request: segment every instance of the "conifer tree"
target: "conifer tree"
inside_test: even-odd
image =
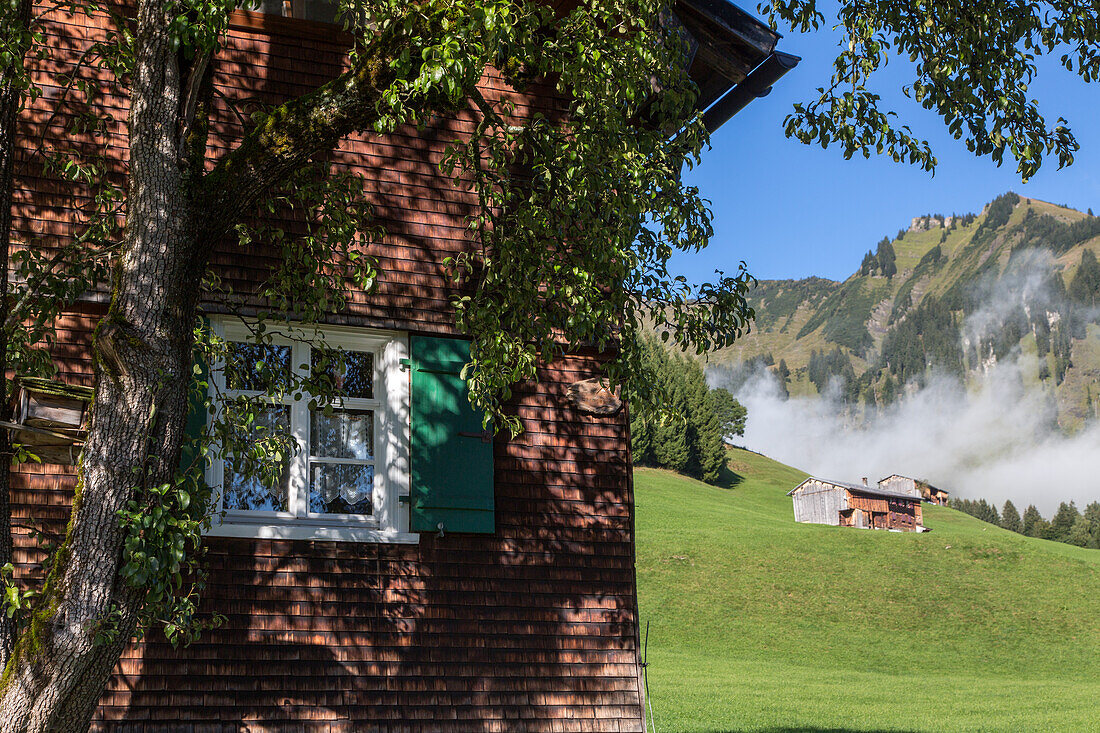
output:
[[[638,465],[655,465],[656,461],[655,448],[658,417],[652,405],[642,402],[636,404],[632,402],[630,408],[630,428],[632,461]],[[659,380],[664,365],[661,360],[662,355],[657,348],[656,340],[647,336],[639,339],[638,348],[639,358],[642,367]]]
[[[1066,543],[1080,547],[1088,547],[1092,539],[1088,522],[1083,516],[1078,516],[1072,525],[1065,541]]]
[[[869,250],[864,256],[861,262],[860,273],[863,277],[874,273],[876,266],[876,262],[874,254]]]
[[[684,471],[690,462],[690,450],[688,442],[687,417],[688,407],[687,384],[679,365],[665,351],[665,357],[661,365],[662,371],[657,376],[668,402],[664,405],[667,413],[660,416],[655,425],[653,458],[656,465],[680,472]],[[655,344],[656,348],[664,352],[663,347]]]
[[[877,263],[881,274],[889,278],[897,273],[896,260],[896,255],[893,247],[888,239],[884,238],[879,244],[877,249],[876,256]]]
[[[780,390],[784,397],[789,397],[789,391],[788,387],[791,373],[784,359],[781,359],[777,368],[776,373],[779,382]]]
[[[1025,510],[1022,517],[1023,534],[1030,537],[1042,537],[1046,534],[1047,523],[1035,505],[1031,504]]]
[[[1100,549],[1100,501],[1094,501],[1087,506],[1083,514],[1088,524],[1090,536],[1090,541],[1087,547]]]
[[[893,404],[897,397],[897,386],[891,374],[887,373],[882,387],[881,402],[883,406],[889,406]]]
[[[709,396],[702,366],[696,360],[677,356],[679,370],[686,388],[686,434],[689,460],[685,468],[687,473],[702,478],[705,482],[714,483],[726,461],[721,424],[713,408],[715,402]]]
[[[1089,523],[1089,527],[1090,533],[1100,538],[1100,501],[1094,501],[1087,505],[1083,515]]]
[[[1093,252],[1086,248],[1082,254],[1080,265],[1067,289],[1067,294],[1076,302],[1087,307],[1094,308],[1100,303],[1100,263]]]
[[[1069,538],[1071,530],[1075,522],[1080,515],[1075,503],[1072,501],[1067,504],[1066,502],[1061,502],[1058,509],[1050,523],[1051,538],[1061,542],[1067,542]]]
[[[1006,500],[1002,509],[1000,525],[1005,529],[1018,533],[1023,532],[1022,520],[1015,506],[1011,500]]]
[[[651,336],[642,336],[638,346],[646,367],[656,380],[656,392],[665,396],[665,403],[658,406],[643,402],[631,403],[632,455],[635,464],[657,466],[688,474],[712,483],[717,480],[726,461],[724,436],[744,433],[746,411],[726,389],[708,389],[703,368],[699,362],[671,352]]]
[[[1045,313],[1037,314],[1032,329],[1036,338],[1038,358],[1043,359],[1050,351],[1050,327],[1045,315]]]

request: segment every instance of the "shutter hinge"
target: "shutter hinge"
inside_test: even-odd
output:
[[[477,432],[461,431],[456,434],[461,437],[465,437],[480,438],[482,443],[488,443],[492,442],[493,436],[493,431],[488,430]]]
[[[412,359],[408,358],[403,358],[399,360],[400,367],[402,371],[406,371],[414,368],[414,363]]]

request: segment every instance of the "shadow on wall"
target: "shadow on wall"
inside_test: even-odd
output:
[[[628,453],[620,448],[626,426],[578,419],[544,385],[520,385],[517,411],[529,429],[516,441],[497,440],[497,532],[493,537],[425,535],[418,546],[212,539],[211,576],[204,607],[226,614],[228,622],[188,649],[176,651],[156,640],[128,649],[103,699],[95,729],[117,731],[384,730],[482,731],[541,730],[633,730],[641,728],[637,676]],[[547,375],[550,385],[566,382],[563,375]]]
[[[173,650],[158,633],[126,650],[104,694],[93,729],[117,731],[359,731],[365,729],[495,731],[516,730],[640,730],[633,561],[633,516],[626,416],[590,419],[571,410],[564,385],[594,376],[599,362],[592,357],[559,360],[533,384],[517,386],[514,404],[528,431],[516,441],[496,443],[496,533],[492,536],[425,536],[419,546],[212,539],[204,611],[225,614],[227,622],[187,649]],[[360,161],[377,218],[391,232],[381,252],[378,290],[353,294],[352,323],[439,332],[452,329],[448,283],[439,261],[450,250],[468,246],[463,220],[469,195],[441,181],[436,167],[451,120],[437,120],[424,131],[387,142],[357,137],[333,159]],[[297,91],[295,73],[317,84],[339,72],[340,54],[330,40],[267,36],[256,30],[238,33],[216,69],[216,85],[233,100],[253,96],[270,105]],[[237,291],[244,293],[274,262],[271,252],[227,246],[215,259]],[[20,495],[21,510],[50,505],[49,520],[63,527],[71,480],[50,475],[32,486],[59,496]],[[209,145],[216,156],[241,133],[233,112],[222,105]],[[79,31],[59,29],[56,36],[65,39]],[[120,122],[126,115],[123,99],[115,113]],[[83,50],[78,41],[72,50],[74,60]]]

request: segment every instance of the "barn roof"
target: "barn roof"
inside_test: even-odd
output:
[[[894,477],[912,480],[918,485],[925,485],[931,490],[948,494],[950,493],[946,490],[931,484],[927,481],[906,476],[895,473],[881,479],[877,482],[881,484],[882,482]]]
[[[818,477],[810,476],[789,492],[787,495],[791,495],[809,481],[814,481],[849,490],[858,493],[890,498],[903,499],[909,501],[919,501],[919,498],[912,495],[895,492],[882,489],[877,486],[872,486],[860,484],[856,484]]]

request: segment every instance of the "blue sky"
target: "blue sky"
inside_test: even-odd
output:
[[[1049,122],[1065,116],[1082,147],[1073,166],[1057,171],[1057,161],[1047,160],[1038,175],[1023,185],[1011,161],[998,168],[989,158],[976,158],[947,133],[939,117],[906,99],[899,91],[909,70],[908,62],[894,61],[880,76],[877,90],[917,135],[929,140],[940,163],[934,177],[914,166],[898,164],[883,156],[845,160],[837,148],[809,147],[783,136],[783,120],[794,102],[811,100],[815,89],[827,83],[837,37],[830,29],[810,34],[787,34],[777,48],[804,57],[798,67],[781,79],[769,96],[754,101],[716,132],[700,166],[685,174],[686,183],[697,186],[713,206],[715,234],[708,250],[676,256],[672,269],[696,281],[710,279],[717,268],[733,273],[742,259],[757,278],[797,278],[813,275],[843,279],[859,266],[861,256],[884,236],[908,226],[911,217],[927,213],[979,212],[985,203],[1009,189],[1029,197],[1100,211],[1100,84],[1089,85],[1052,63],[1044,63],[1039,76],[1029,88]]]

